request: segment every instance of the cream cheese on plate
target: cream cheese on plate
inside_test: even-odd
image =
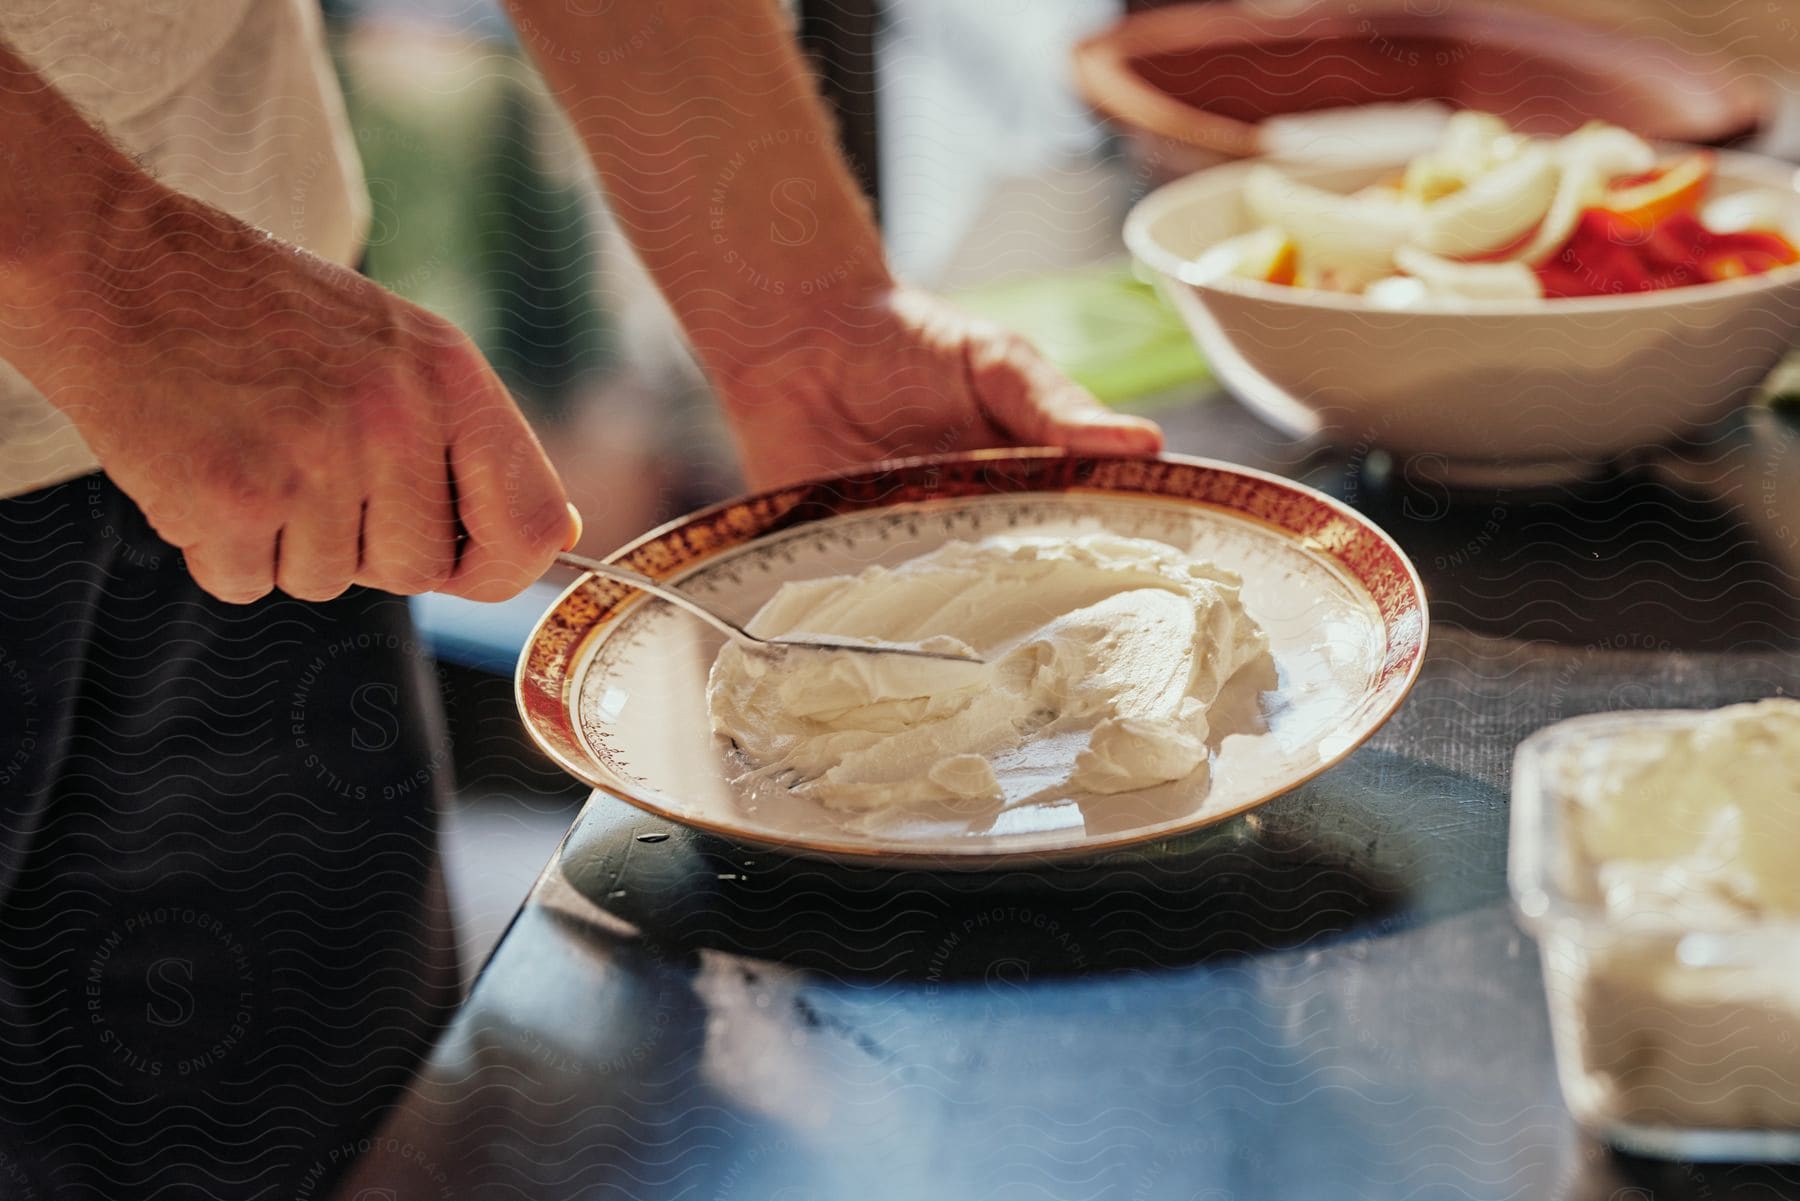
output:
[[[1266,637],[1242,606],[1238,577],[1157,541],[1093,533],[1072,538],[1009,535],[949,544],[897,566],[784,584],[747,625],[759,637],[805,633],[972,650],[982,664],[837,652],[791,651],[777,658],[727,644],[713,665],[707,689],[712,723],[741,767],[740,783],[773,781],[833,809],[862,813],[924,803],[983,809],[1060,795],[1114,794],[1177,781],[1203,782],[1209,759],[1208,710],[1232,675],[1266,650]]]

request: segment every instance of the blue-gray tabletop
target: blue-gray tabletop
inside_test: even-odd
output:
[[[1432,646],[1418,687],[1394,718],[1344,764],[1251,814],[1193,836],[1082,862],[975,875],[938,875],[800,861],[693,833],[597,792],[586,805],[383,1135],[371,1142],[345,1195],[661,1199],[784,1201],[1304,1201],[1311,1198],[1606,1199],[1800,1197],[1800,1167],[1665,1164],[1612,1153],[1573,1127],[1558,1095],[1536,950],[1509,910],[1504,878],[1510,757],[1522,737],[1565,716],[1619,708],[1708,706],[1800,690],[1800,514],[1789,510],[1800,469],[1800,426],[1762,410],[1677,453],[1650,452],[1586,482],[1529,492],[1450,493],[1428,461],[1397,470],[1371,456],[1294,443],[1215,395],[1164,415],[1173,448],[1283,472],[1347,499],[1395,534],[1418,564],[1433,602]]]

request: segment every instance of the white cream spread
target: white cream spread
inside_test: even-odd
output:
[[[1541,932],[1550,1007],[1570,1106],[1583,1121],[1608,1127],[1743,1130],[1800,1130],[1800,940],[1792,923],[1800,911],[1800,700],[1777,698],[1640,726],[1572,746],[1559,765],[1555,786],[1564,806],[1573,891],[1603,906],[1604,920],[1555,922]]]
[[[1243,609],[1236,575],[1154,541],[1094,533],[1073,538],[998,535],[976,543],[954,542],[895,567],[784,584],[747,626],[758,636],[805,634],[866,638],[945,649],[968,648],[987,662],[981,664],[836,652],[791,651],[777,658],[727,645],[713,665],[708,692],[714,730],[734,743],[747,777],[778,781],[832,808],[861,812],[927,802],[987,807],[1057,794],[1112,794],[1201,776],[1208,764],[1208,709],[1232,675],[1265,650],[1265,635]]]
[[[1568,793],[1580,857],[1588,864],[1609,917],[1620,922],[1665,918],[1690,926],[1732,925],[1773,915],[1800,915],[1800,706],[1800,700],[1777,698],[1715,710],[1676,727],[1647,725],[1637,732],[1615,735],[1569,764],[1581,779]]]

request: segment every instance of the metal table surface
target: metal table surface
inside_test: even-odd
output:
[[[602,793],[590,799],[383,1136],[369,1143],[343,1196],[447,1197],[947,1201],[961,1198],[1299,1201],[1310,1198],[1800,1198],[1800,1167],[1665,1164],[1614,1154],[1578,1133],[1557,1095],[1536,951],[1509,912],[1504,881],[1509,761],[1521,737],[1564,716],[1613,708],[1707,706],[1800,689],[1800,430],[1763,412],[1676,456],[1653,456],[1598,481],[1531,494],[1450,495],[1424,463],[1396,476],[1359,456],[1296,445],[1214,395],[1167,418],[1172,446],[1288,473],[1349,499],[1396,534],[1416,560],[1433,599],[1433,644],[1417,689],[1388,726],[1344,764],[1256,812],[1193,837],[1080,864],[965,877],[832,866],[740,848],[649,817]]]

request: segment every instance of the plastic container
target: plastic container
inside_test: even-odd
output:
[[[1570,809],[1575,790],[1646,732],[1677,732],[1708,716],[1703,710],[1600,714],[1565,721],[1529,737],[1518,749],[1514,764],[1509,877],[1515,908],[1539,944],[1560,1084],[1567,1105],[1578,1122],[1615,1145],[1638,1154],[1693,1160],[1800,1160],[1800,925],[1791,919],[1678,921],[1665,914],[1635,914],[1628,921],[1610,914],[1601,902],[1594,867],[1576,843]]]

